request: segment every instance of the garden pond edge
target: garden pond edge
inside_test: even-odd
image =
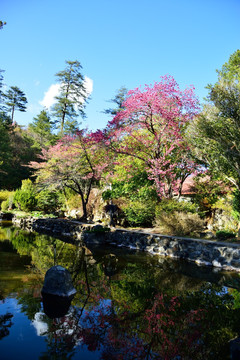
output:
[[[129,230],[118,228],[107,228],[97,224],[88,224],[77,221],[64,219],[42,218],[38,219],[30,217],[28,218],[18,218],[14,217],[12,221],[14,225],[30,231],[34,231],[45,234],[75,243],[92,244],[105,245],[110,244],[115,246],[128,248],[148,252],[155,255],[177,259],[183,259],[197,264],[201,266],[211,266],[219,269],[240,272],[240,244],[191,238],[187,238],[167,235],[149,233],[143,231]]]

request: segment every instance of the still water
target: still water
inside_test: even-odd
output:
[[[222,272],[178,261],[171,261],[144,253],[115,248],[79,247],[48,236],[25,232],[2,223],[0,230],[0,360],[31,359],[89,359],[117,360],[148,359],[186,359],[230,359],[229,340],[240,334],[240,277],[237,273]],[[54,265],[61,265],[69,270],[77,293],[69,305],[63,311],[57,303],[50,309],[42,298],[41,291],[46,271]]]

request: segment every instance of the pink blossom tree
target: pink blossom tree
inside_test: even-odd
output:
[[[51,147],[48,150],[42,149],[41,162],[32,162],[28,165],[36,170],[37,182],[43,185],[62,189],[65,187],[70,189],[80,195],[82,203],[83,220],[87,220],[87,206],[91,190],[93,186],[101,177],[108,164],[104,149],[98,141],[94,133],[88,132],[85,130],[81,130],[74,136],[66,136],[60,140],[57,144]]]
[[[187,125],[198,113],[199,109],[198,101],[194,94],[194,88],[191,87],[181,91],[175,80],[170,76],[163,76],[160,81],[144,88],[137,88],[129,92],[123,105],[123,110],[119,111],[115,116],[108,124],[103,134],[106,146],[116,153],[125,155],[141,160],[144,164],[148,173],[149,179],[153,180],[158,194],[160,198],[171,198],[174,193],[180,196],[183,183],[188,176],[196,171],[198,166],[191,156],[190,149],[184,138],[184,132]]]

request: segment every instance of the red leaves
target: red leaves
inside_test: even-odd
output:
[[[74,137],[67,136],[62,139],[54,146],[43,152],[40,163],[31,163],[31,167],[35,168],[44,179],[53,178],[54,183],[60,179],[76,180],[76,175],[85,181],[99,180],[104,173],[105,180],[109,180],[108,172],[111,178],[114,168],[114,164],[113,153],[131,157],[141,162],[143,170],[148,173],[149,179],[153,181],[157,192],[160,198],[165,197],[170,198],[174,195],[180,195],[183,181],[191,174],[198,170],[198,166],[191,157],[189,147],[184,138],[185,127],[199,111],[199,106],[192,87],[182,91],[172,76],[163,76],[159,82],[129,91],[128,95],[123,105],[123,109],[111,120],[104,131],[89,132],[85,129],[79,130]]]
[[[144,89],[139,88],[129,91],[127,99],[123,104],[124,110],[118,113],[109,124],[109,127],[114,125],[117,126],[121,121],[125,124],[127,119],[131,123],[140,121],[146,128],[149,124],[148,121],[151,121],[155,115],[168,122],[170,126],[174,124],[177,121],[185,122],[192,119],[197,113],[199,109],[197,100],[194,95],[192,87],[183,91],[180,91],[179,87],[173,77],[169,76],[163,76],[160,82],[155,82],[154,85],[145,85]]]
[[[172,197],[174,192],[180,195],[182,184],[186,177],[196,170],[197,166],[191,158],[189,148],[184,139],[184,129],[186,125],[199,112],[199,105],[192,88],[181,91],[175,80],[170,76],[163,76],[160,82],[155,82],[152,86],[145,85],[144,89],[139,88],[129,91],[128,95],[123,105],[124,110],[119,111],[117,115],[108,123],[107,128],[104,132],[98,134],[99,138],[105,139],[105,145],[116,153],[123,154],[139,159],[144,163],[150,179],[154,181],[157,192],[160,197]]]
[[[160,355],[162,359],[169,360],[179,356],[182,358],[185,356],[193,356],[197,353],[200,346],[201,332],[200,333],[201,326],[201,322],[204,318],[204,312],[201,310],[193,310],[187,311],[182,308],[180,300],[176,297],[169,298],[167,295],[160,294],[156,296],[152,307],[146,311],[145,318],[147,324],[146,327],[146,333],[151,340],[153,348],[157,347]]]

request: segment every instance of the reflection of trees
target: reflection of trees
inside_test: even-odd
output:
[[[232,296],[222,288],[210,284],[203,286],[201,279],[195,279],[179,274],[179,266],[177,262],[164,261],[160,264],[158,258],[148,257],[141,261],[129,260],[126,256],[122,259],[110,254],[103,253],[97,256],[85,247],[75,246],[43,235],[26,239],[15,234],[20,241],[15,240],[14,245],[21,254],[31,253],[33,266],[31,276],[26,276],[25,292],[18,295],[18,301],[22,306],[22,310],[33,322],[37,321],[36,314],[41,314],[41,320],[45,325],[45,332],[40,335],[46,337],[47,351],[41,355],[40,359],[71,358],[75,352],[82,347],[87,347],[89,351],[100,350],[102,359],[126,360],[131,359],[171,359],[179,357],[185,360],[196,359],[213,359],[226,360],[228,356],[228,341],[240,333],[240,325],[239,294],[237,290],[232,291]],[[42,311],[40,292],[46,270],[55,264],[61,265],[70,271],[77,293],[67,314],[61,318],[55,319],[49,319]],[[186,267],[180,269],[185,274]],[[218,276],[217,282],[222,279]]]
[[[18,303],[21,304],[21,312],[25,313],[30,320],[33,320],[36,313],[40,311],[41,307],[41,305],[40,288],[38,284],[38,288],[35,287],[30,290],[30,288],[27,293],[26,291],[18,296]],[[35,293],[38,292],[36,296]]]
[[[103,348],[102,359],[160,359],[172,359],[178,356],[182,359],[227,359],[229,352],[228,341],[239,333],[240,313],[234,311],[232,298],[228,294],[220,293],[223,289],[211,286],[208,288],[203,288],[198,291],[188,293],[181,296],[175,296],[160,293],[155,295],[153,299],[149,299],[148,306],[144,312],[133,313],[131,307],[120,298],[118,304],[99,298],[84,314],[80,320],[83,343],[87,345],[89,349]]]
[[[47,349],[44,353],[40,355],[39,359],[43,360],[46,359],[71,359],[75,352],[75,347],[81,340],[81,329],[78,323],[78,319],[76,316],[76,309],[72,308],[65,317],[53,319],[49,319],[45,314],[41,313],[41,321],[44,321],[47,325],[47,329],[42,335],[46,336]]]
[[[0,315],[0,340],[4,337],[9,335],[9,329],[13,324],[11,320],[13,316],[11,313],[7,313],[4,315]]]
[[[35,233],[31,233],[26,231],[14,228],[12,228],[10,235],[10,239],[12,244],[21,256],[24,255],[28,255],[30,256],[33,249],[35,245],[36,235]]]

